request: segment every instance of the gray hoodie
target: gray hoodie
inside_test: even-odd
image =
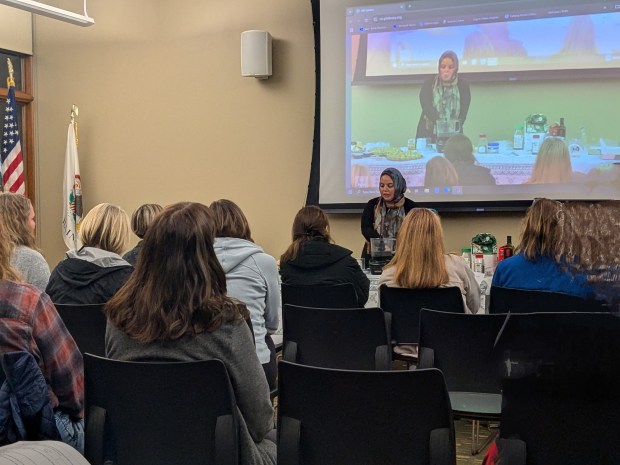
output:
[[[236,238],[216,238],[214,245],[216,255],[226,274],[227,288],[227,295],[238,299],[246,305],[249,311],[256,343],[256,351],[261,365],[269,362],[270,353],[265,341],[265,335],[277,331],[279,324],[279,314],[281,307],[281,298],[277,266],[274,258],[263,252],[262,248],[252,242]]]

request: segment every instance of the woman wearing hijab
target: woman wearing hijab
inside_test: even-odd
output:
[[[400,172],[394,168],[387,168],[381,173],[379,186],[380,196],[372,199],[368,202],[363,212],[361,220],[361,231],[366,240],[362,254],[367,267],[369,262],[369,243],[371,238],[395,238],[405,216],[411,209],[416,207],[416,203],[404,196],[407,188],[405,180]]]
[[[422,111],[417,129],[416,138],[426,138],[436,142],[436,124],[437,120],[446,121],[459,121],[459,132],[461,132],[470,106],[471,95],[468,83],[458,76],[459,63],[458,56],[452,51],[446,51],[440,57],[438,63],[438,75],[426,81],[421,88],[419,95]]]

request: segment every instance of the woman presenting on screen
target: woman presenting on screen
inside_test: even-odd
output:
[[[445,51],[438,60],[438,75],[429,79],[423,84],[419,95],[422,111],[417,129],[416,138],[427,138],[435,142],[436,136],[436,124],[438,120],[449,122],[458,121],[460,124],[455,132],[461,132],[468,112],[471,98],[470,89],[468,83],[458,76],[459,61],[455,52]]]
[[[380,196],[372,199],[368,202],[363,212],[361,220],[361,231],[366,240],[362,253],[367,268],[369,263],[369,243],[371,238],[387,237],[395,238],[405,216],[411,209],[416,207],[416,203],[404,196],[407,188],[405,179],[396,168],[387,168],[381,173],[379,186]]]

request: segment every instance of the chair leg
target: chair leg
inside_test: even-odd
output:
[[[472,438],[471,455],[477,455],[494,440],[498,433],[489,429],[490,434],[481,445],[480,442],[480,424],[479,420],[472,420]]]

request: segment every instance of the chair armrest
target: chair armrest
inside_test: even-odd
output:
[[[85,456],[89,463],[93,465],[104,465],[104,449],[106,418],[106,410],[97,406],[91,406],[88,411],[87,421],[85,431]]]
[[[498,453],[499,461],[501,461],[501,465],[526,465],[526,443],[519,439],[510,439],[498,438],[496,441],[498,449]]]
[[[299,420],[289,417],[281,416],[278,431],[278,448],[277,463],[280,465],[299,465],[300,461],[300,437],[301,423]]]
[[[232,414],[218,416],[215,431],[215,463],[223,465],[238,465],[237,435],[237,428]]]
[[[297,343],[292,341],[284,341],[283,344],[282,358],[283,360],[295,363],[297,362]]]
[[[441,428],[437,429],[431,430],[429,442],[429,465],[452,465],[456,464],[456,446],[452,442],[452,435],[449,428]]]
[[[429,348],[423,347],[419,347],[418,360],[418,368],[434,368],[434,350]]]

